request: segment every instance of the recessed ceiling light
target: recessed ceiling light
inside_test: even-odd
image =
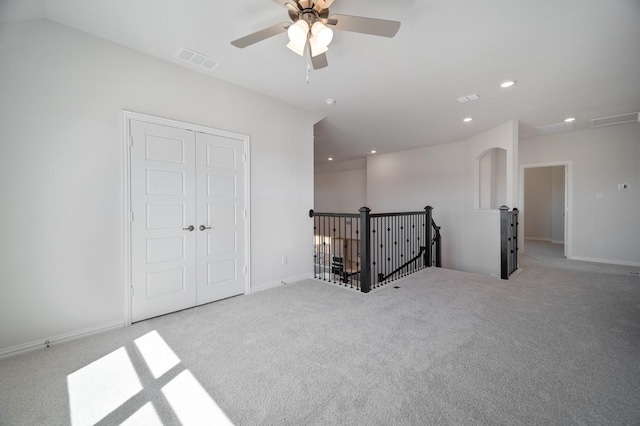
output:
[[[378,151],[374,150],[371,150],[370,153],[372,154],[374,154]]]
[[[330,99],[326,99],[325,101],[327,105],[335,105],[336,102],[335,99],[334,99],[328,98]]]
[[[328,157],[328,161],[333,161],[333,157]]]
[[[576,120],[576,118],[572,117],[568,117],[570,118],[566,118],[564,121],[568,123],[571,122],[572,122]]]
[[[468,117],[467,117],[462,120],[465,122],[471,122],[473,119],[474,118]]]
[[[515,83],[516,82],[512,80],[509,80],[502,82],[500,85],[501,88],[507,88],[513,86]]]

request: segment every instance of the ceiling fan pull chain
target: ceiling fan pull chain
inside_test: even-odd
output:
[[[310,80],[311,63],[307,62],[307,70],[306,83],[309,84]]]

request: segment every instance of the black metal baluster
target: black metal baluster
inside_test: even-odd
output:
[[[349,257],[354,257],[353,248],[353,218],[349,220]],[[356,253],[354,258],[351,261],[351,266],[349,269],[349,273],[351,274],[355,271],[354,267],[355,267],[358,261],[358,254]],[[349,275],[349,287],[353,288],[353,276],[354,275]],[[347,220],[345,218],[345,223]]]
[[[377,218],[372,218],[371,231],[372,256],[371,262],[372,262],[371,274],[372,286],[374,289],[376,285],[377,269]]]
[[[401,276],[405,276],[406,269],[406,265],[404,265],[405,251],[405,223],[406,217],[407,216],[404,215],[400,216],[400,222],[401,222],[399,238],[400,256],[400,264],[402,267],[400,274]]]
[[[391,255],[391,270],[394,271],[392,278],[391,276],[391,281],[395,281],[396,277],[396,272],[395,274],[396,266],[396,240],[395,236],[396,220],[396,216],[391,216],[390,219],[391,224],[390,229],[391,229],[390,233]]]
[[[407,231],[408,232],[407,224],[409,216],[408,212],[407,214],[403,214],[402,218],[401,243],[402,245],[401,262],[403,266],[403,270],[402,275],[405,276],[407,275],[410,267],[407,262],[410,258],[409,254],[408,241],[409,243]]]
[[[394,276],[394,280],[397,280],[399,277],[399,248],[398,240],[400,228],[399,223],[399,216],[394,216],[394,254],[394,270],[398,270]]]
[[[356,228],[357,251],[358,256],[357,257],[357,265],[356,269],[358,272],[357,276],[358,280],[356,286],[357,289],[361,289],[362,273],[361,274],[362,268],[362,261],[361,248],[360,239],[362,238],[361,233],[361,229],[360,218],[356,218],[357,230]]]
[[[313,217],[314,225],[314,237],[313,235],[314,241],[314,277],[317,278],[317,265],[319,261],[318,252],[319,248],[318,247],[318,242],[319,240],[317,234],[318,233],[317,226],[317,217]]]
[[[381,255],[382,251],[380,244],[382,244],[381,235],[382,224],[381,223],[382,221],[380,217],[376,217],[376,235],[377,265],[377,271],[378,275],[376,275],[375,279],[376,287],[380,281],[380,274],[382,271],[382,259]]]
[[[350,269],[347,266],[351,260],[350,246],[349,241],[347,237],[346,225],[348,224],[346,222],[347,218],[342,216],[341,221],[343,232],[343,249],[344,253],[343,260],[343,266],[342,281],[345,287],[347,286],[348,282],[348,276],[346,275]]]
[[[413,230],[414,236],[414,247],[416,251],[415,255],[419,254],[420,248],[419,243],[416,239],[418,234],[419,227],[420,215],[416,215],[414,219],[414,226]],[[419,271],[420,267],[419,259],[416,259],[415,265],[415,269]]]
[[[385,235],[385,247],[386,269],[386,274],[389,275],[389,273],[393,271],[391,261],[391,248],[389,244],[390,242],[390,218],[388,215],[385,219],[385,226],[386,230]],[[386,285],[386,280],[382,283]]]
[[[396,221],[396,216],[391,216],[390,236],[391,242],[390,240],[391,246],[391,270],[394,271],[392,278],[391,276],[391,281],[395,281],[396,277],[396,240],[395,235]]]
[[[411,226],[411,241],[413,241],[413,248],[414,252],[413,255],[414,257],[420,252],[420,248],[418,243],[416,240],[416,225],[420,216],[414,214],[413,218],[413,222]],[[419,265],[417,258],[413,263],[413,269],[417,270],[419,269],[418,265]]]
[[[331,258],[331,242],[329,228],[329,217],[325,215],[324,222],[324,237],[325,255],[324,253],[325,259],[325,268],[323,274],[324,280],[330,281],[330,273],[327,273],[327,271],[330,272]]]
[[[334,260],[338,257],[340,248],[339,244],[340,244],[339,240],[338,239],[339,237],[336,230],[336,217],[332,217],[332,223],[333,243],[333,247],[334,251],[333,255],[332,260]],[[336,273],[332,274],[333,282],[336,283]],[[335,268],[335,264],[333,262],[331,266]]]
[[[407,244],[409,241],[406,234],[407,226],[407,221],[408,215],[403,215],[402,220],[403,224],[402,231],[402,264],[404,265],[403,270],[403,276],[406,276],[408,273],[408,266],[404,260],[409,259],[408,254]]]

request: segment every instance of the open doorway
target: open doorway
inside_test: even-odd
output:
[[[571,162],[550,163],[521,166],[520,207],[521,205],[520,232],[522,239],[519,243],[523,254],[529,241],[531,249],[546,246],[548,253],[555,253],[560,257],[570,258],[571,236],[571,222],[570,217],[571,207]]]

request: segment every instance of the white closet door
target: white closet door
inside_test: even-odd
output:
[[[246,276],[244,272],[245,262],[245,193],[245,154],[244,141],[232,138],[201,133],[196,133],[197,205],[197,225],[198,229],[197,246],[197,278],[198,284],[197,303],[202,304],[244,293]]]
[[[131,242],[132,259],[131,276],[133,290],[132,301],[132,322],[195,306],[196,302],[196,239],[198,232],[196,227],[195,134],[191,131],[131,120],[131,134],[133,144],[131,148],[131,204],[133,215]],[[195,227],[190,231],[189,226]]]

